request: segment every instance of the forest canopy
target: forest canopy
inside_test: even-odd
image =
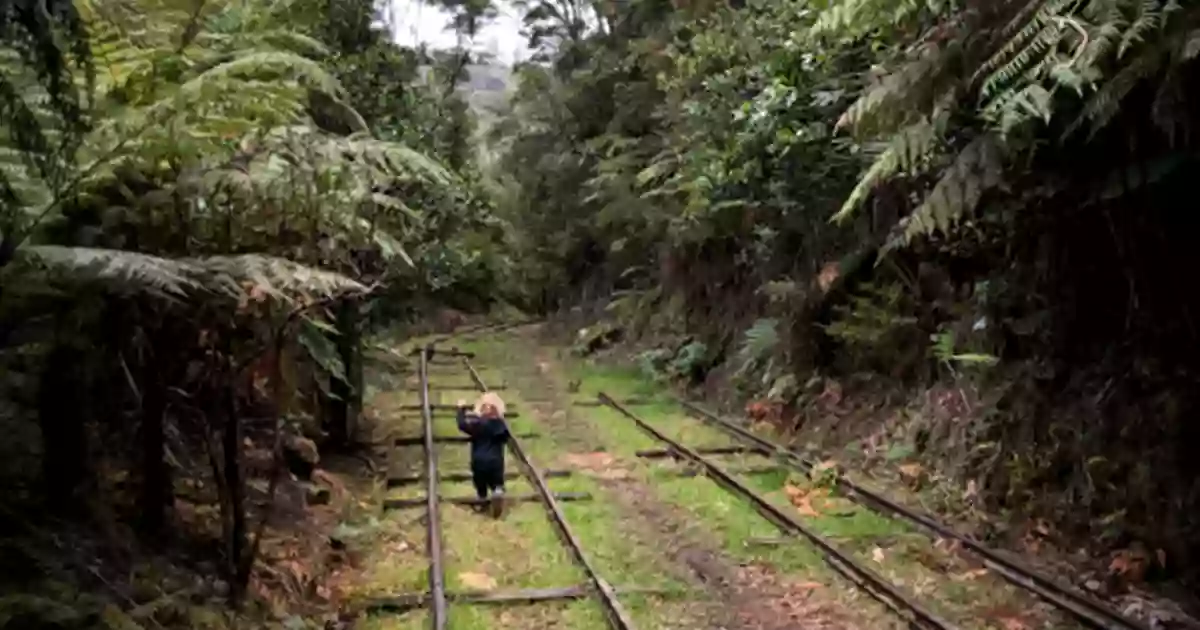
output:
[[[638,359],[650,376],[735,384],[744,395],[767,402],[789,427],[816,419],[834,381],[892,399],[939,386],[976,392],[975,409],[989,409],[951,442],[951,425],[928,419],[906,427],[926,456],[962,482],[978,483],[994,507],[1054,516],[1115,545],[1134,528],[1179,558],[1196,558],[1197,469],[1179,440],[1194,435],[1195,321],[1199,295],[1171,279],[1197,263],[1186,187],[1195,165],[1196,57],[1200,50],[1200,10],[1177,0],[1000,0],[992,2],[899,0],[680,2],[642,0],[633,2],[531,2],[525,24],[539,56],[523,67],[508,118],[492,137],[496,178],[506,185],[497,211],[514,226],[521,285],[548,309],[581,307],[609,324],[588,328],[591,335],[642,341]]]
[[[470,45],[502,8],[489,0],[440,0],[460,46],[440,51],[396,45],[372,0],[6,0],[0,7],[0,423],[11,439],[0,446],[0,477],[18,489],[0,505],[36,534],[41,523],[135,523],[137,541],[214,540],[231,602],[247,601],[276,492],[307,451],[361,448],[365,366],[396,359],[372,340],[427,329],[430,321],[515,307],[585,328],[579,347],[590,354],[617,341],[648,378],[732,392],[785,431],[886,415],[888,435],[998,512],[1052,519],[1080,539],[1115,548],[1135,538],[1164,551],[1171,576],[1194,580],[1200,545],[1200,469],[1188,449],[1196,440],[1198,293],[1179,280],[1200,263],[1188,182],[1195,172],[1200,7],[1177,0],[538,0],[515,2],[533,56],[515,67],[506,105],[482,114],[469,104],[469,67],[496,63]],[[4,565],[29,567],[29,580],[91,571],[44,552],[51,540],[27,548],[0,547]],[[833,398],[858,401],[860,416],[829,412]],[[211,518],[188,521],[182,500],[211,508]],[[183,480],[205,479],[206,488],[184,498]]]

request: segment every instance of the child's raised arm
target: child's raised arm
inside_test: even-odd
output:
[[[469,435],[473,435],[477,432],[478,426],[475,422],[468,421],[467,416],[467,411],[468,407],[465,401],[459,400],[457,406],[457,414],[456,419],[458,428],[464,433]]]

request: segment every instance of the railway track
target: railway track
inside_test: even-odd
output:
[[[820,550],[832,568],[916,627],[946,630],[954,627],[880,576],[835,547],[791,515],[784,513],[735,477],[736,471],[725,470],[708,456],[714,454],[747,453],[759,456],[783,468],[808,474],[816,469],[815,462],[782,445],[762,437],[735,423],[687,401],[675,399],[693,418],[719,429],[740,442],[739,446],[691,448],[667,436],[628,408],[600,392],[598,402],[615,410],[665,446],[662,450],[637,452],[640,457],[678,457],[700,465],[717,483],[746,500],[784,533],[803,537]],[[878,513],[908,522],[932,537],[956,541],[965,549],[977,556],[984,566],[1013,585],[1036,596],[1090,628],[1098,630],[1151,630],[1150,625],[1124,615],[1102,601],[1035,571],[970,537],[955,531],[932,517],[901,504],[839,475],[834,480],[835,487],[846,497]]]
[[[1078,590],[1039,573],[975,539],[956,531],[927,514],[901,504],[855,483],[839,474],[834,480],[835,487],[849,498],[864,506],[886,515],[906,521],[932,536],[956,541],[979,558],[987,568],[1012,584],[1033,594],[1091,628],[1098,630],[1152,630],[1149,625],[1122,614],[1105,603]],[[694,417],[725,432],[741,442],[770,454],[778,462],[796,471],[807,473],[814,470],[815,462],[780,444],[762,437],[741,426],[690,402],[677,400],[679,404]]]
[[[610,627],[616,630],[635,630],[633,623],[618,599],[620,594],[659,595],[675,594],[658,589],[614,586],[602,577],[567,521],[559,504],[563,500],[589,500],[590,496],[573,493],[556,493],[551,490],[547,479],[569,476],[569,471],[540,470],[531,460],[522,445],[520,435],[510,435],[509,448],[524,476],[536,490],[532,496],[508,496],[505,501],[537,502],[542,505],[570,556],[586,576],[587,583],[560,587],[509,591],[447,593],[440,505],[445,502],[468,504],[479,502],[473,497],[441,497],[438,482],[470,478],[464,473],[441,473],[438,468],[437,445],[451,440],[435,437],[434,411],[446,411],[445,407],[431,403],[429,377],[429,357],[437,355],[458,357],[473,387],[481,392],[489,391],[480,374],[469,361],[474,355],[456,350],[446,351],[436,349],[435,344],[446,342],[448,336],[417,350],[422,434],[420,442],[423,448],[424,473],[387,479],[389,488],[424,482],[424,498],[385,501],[385,509],[424,508],[426,527],[426,554],[428,558],[428,592],[402,594],[373,601],[366,609],[375,611],[402,612],[416,608],[428,608],[430,628],[440,630],[447,626],[451,605],[526,605],[554,601],[593,599],[601,606]],[[403,445],[415,445],[413,438],[400,438],[393,442]]]
[[[774,505],[706,455],[668,436],[604,393],[600,393],[597,399],[632,421],[647,434],[661,442],[670,450],[702,467],[711,479],[745,500],[768,521],[783,533],[802,537],[815,546],[821,553],[830,567],[906,621],[913,627],[935,630],[958,630],[955,626],[918,602],[885,578],[838,549],[787,512]]]
[[[434,437],[434,414],[448,408],[431,403],[429,378],[431,358],[437,356],[443,369],[456,365],[470,377],[455,388],[471,385],[480,392],[490,391],[472,362],[473,354],[455,349],[445,350],[435,347],[452,339],[449,335],[414,351],[418,356],[420,405],[404,407],[421,411],[424,474],[389,479],[389,487],[424,483],[425,495],[421,501],[411,499],[389,502],[392,509],[422,507],[427,511],[428,592],[403,595],[377,603],[379,609],[400,610],[417,607],[429,608],[431,628],[445,628],[449,605],[511,605],[575,599],[593,599],[601,606],[610,627],[620,630],[634,628],[628,614],[621,606],[619,595],[632,593],[659,594],[654,589],[616,588],[601,576],[564,516],[559,504],[563,500],[587,500],[592,497],[552,493],[547,479],[570,476],[570,471],[538,470],[522,446],[522,440],[536,435],[513,435],[509,446],[522,474],[536,492],[509,499],[541,503],[567,552],[586,576],[586,583],[531,590],[451,593],[446,592],[439,506],[441,502],[473,503],[474,497],[440,497],[437,483],[467,478],[463,473],[440,473],[437,466],[437,444],[452,440]],[[601,392],[595,401],[575,401],[575,407],[609,406],[663,446],[658,449],[637,451],[639,458],[673,458],[689,462],[690,468],[674,473],[683,476],[705,475],[747,503],[788,538],[805,540],[819,551],[829,566],[860,590],[877,600],[911,627],[930,630],[959,630],[956,625],[806,525],[793,511],[776,506],[738,477],[783,470],[811,473],[817,465],[805,456],[687,401],[677,400],[693,419],[727,433],[736,442],[723,446],[690,446],[667,435],[629,408],[647,401],[631,400],[622,403]],[[1016,586],[1036,596],[1090,628],[1098,630],[1151,630],[1149,625],[1125,615],[1093,597],[1035,571],[968,536],[959,533],[930,516],[900,504],[839,475],[833,480],[840,494],[880,514],[910,523],[931,537],[953,540],[978,558],[987,569]],[[763,464],[728,469],[710,456],[733,453],[746,454],[763,459]],[[473,328],[473,334],[503,330],[513,326]],[[417,443],[409,437],[402,443]]]

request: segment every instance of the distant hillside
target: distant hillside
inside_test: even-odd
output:
[[[482,119],[490,119],[495,109],[505,104],[510,88],[514,86],[514,77],[511,67],[502,65],[472,64],[466,67],[469,79],[458,87],[459,92],[464,94],[472,107]],[[424,80],[430,70],[430,66],[421,66],[420,75]]]

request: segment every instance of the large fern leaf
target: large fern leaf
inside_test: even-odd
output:
[[[174,260],[133,252],[118,250],[48,245],[20,247],[15,262],[29,265],[49,271],[56,277],[75,284],[93,284],[117,293],[132,294],[151,294],[174,299],[183,298],[205,286],[203,269],[189,261]]]
[[[942,133],[941,124],[935,124],[925,118],[899,131],[879,154],[861,178],[838,212],[832,217],[832,221],[839,222],[848,219],[862,204],[876,187],[899,173],[917,171],[923,169],[923,163],[936,147]]]
[[[18,250],[17,262],[52,272],[56,278],[75,284],[94,285],[116,293],[153,295],[173,299],[203,299],[216,296],[238,298],[247,290],[288,303],[304,304],[344,294],[367,291],[365,286],[345,276],[276,257],[254,254],[174,259],[121,250],[45,245],[26,246]]]
[[[901,223],[899,232],[884,248],[889,249],[906,245],[919,236],[926,236],[941,232],[945,234],[966,214],[974,210],[985,192],[1002,183],[1004,153],[1002,142],[995,134],[985,133],[971,142],[960,152],[922,204]]]

